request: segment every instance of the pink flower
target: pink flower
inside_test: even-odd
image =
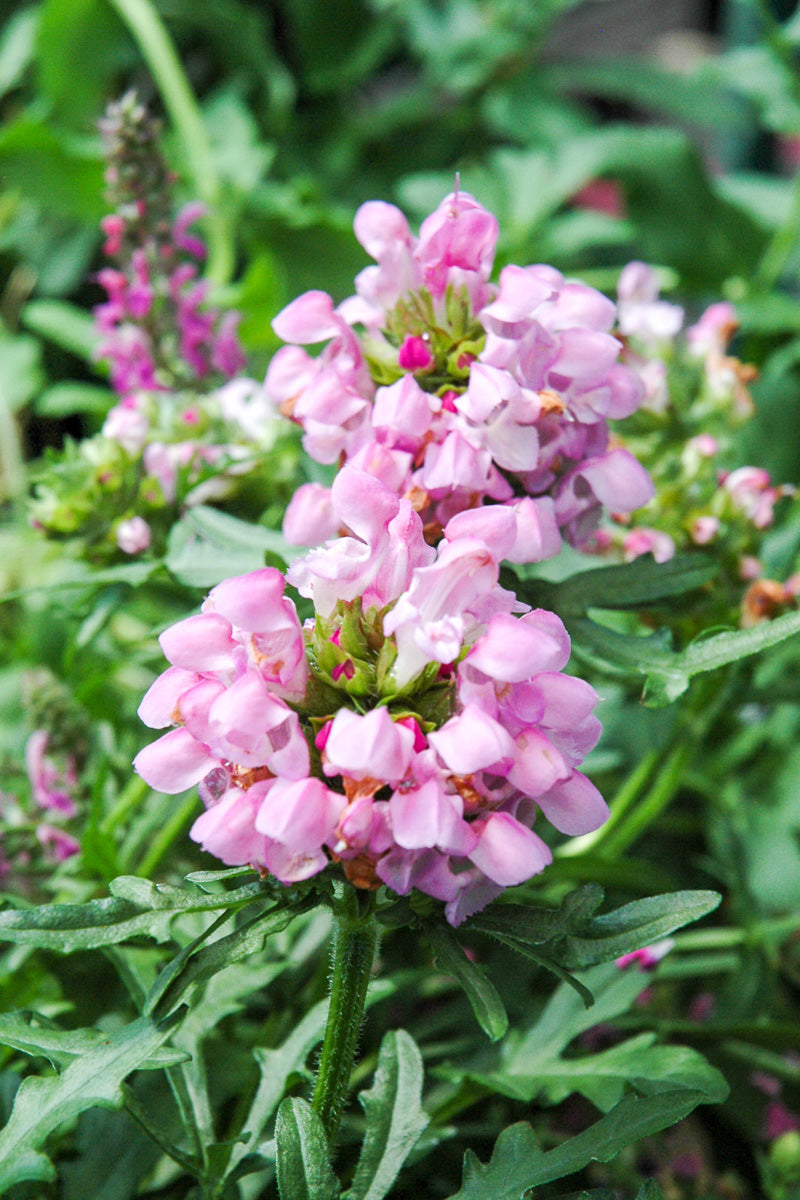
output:
[[[457,189],[424,221],[415,239],[402,213],[391,205],[370,201],[356,213],[355,235],[377,262],[356,277],[356,294],[337,307],[326,293],[311,291],[292,302],[272,323],[279,336],[293,343],[277,353],[267,375],[267,389],[276,406],[302,426],[304,449],[319,462],[356,464],[411,501],[433,545],[453,515],[479,507],[528,499],[543,507],[525,510],[548,522],[545,529],[517,538],[513,561],[537,561],[558,551],[562,534],[577,545],[587,540],[610,496],[615,511],[629,511],[647,500],[652,492],[644,469],[609,449],[608,420],[631,415],[645,399],[645,384],[637,371],[619,361],[623,344],[611,333],[617,312],[613,302],[590,287],[568,281],[550,266],[504,267],[497,286],[489,282],[498,230],[496,219],[471,196]],[[609,459],[608,484],[591,490],[591,501],[576,507],[563,501],[574,480],[598,474]],[[304,524],[290,509],[286,536],[299,537]],[[328,341],[320,356],[313,359],[298,347],[317,341]]]
[[[34,801],[40,808],[57,810],[66,817],[74,816],[78,812],[75,797],[78,782],[75,761],[70,755],[53,756],[47,752],[51,737],[45,729],[37,729],[29,736],[25,748],[25,763]]]
[[[149,524],[139,515],[120,522],[117,528],[116,537],[119,548],[126,554],[133,555],[141,553],[149,547],[151,539],[151,530]]]
[[[334,481],[330,498],[333,521],[352,532],[310,552],[290,569],[289,576],[314,603],[315,615],[301,628],[281,574],[269,567],[214,587],[200,611],[161,633],[160,643],[171,665],[146,693],[139,710],[143,721],[157,728],[176,725],[136,756],[135,767],[151,786],[173,793],[196,784],[208,810],[193,825],[192,837],[228,864],[248,863],[288,884],[334,869],[359,888],[385,885],[404,895],[414,887],[443,902],[448,920],[456,924],[501,892],[543,869],[552,857],[547,844],[532,827],[538,813],[567,834],[585,833],[601,824],[609,810],[592,784],[576,769],[599,737],[593,688],[562,673],[569,657],[569,639],[560,618],[543,610],[516,615],[523,606],[498,584],[499,554],[518,538],[516,511],[499,505],[493,550],[476,533],[490,529],[489,512],[457,514],[437,552],[424,542],[419,516],[395,492],[350,465]]]
[[[674,939],[666,938],[654,944],[626,954],[616,959],[616,966],[621,969],[634,963],[638,964],[640,971],[652,970],[660,961],[674,946]]]

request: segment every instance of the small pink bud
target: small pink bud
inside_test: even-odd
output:
[[[408,335],[399,350],[398,363],[401,368],[412,372],[429,370],[434,364],[435,360],[424,337]]]

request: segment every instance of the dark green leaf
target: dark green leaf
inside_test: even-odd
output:
[[[321,1120],[306,1101],[298,1098],[288,1098],[281,1104],[276,1122],[277,1176],[281,1200],[338,1200],[341,1190],[330,1165],[328,1146]]]
[[[51,1021],[29,1012],[0,1013],[0,1042],[29,1055],[45,1057],[54,1067],[63,1068],[76,1058],[107,1043],[107,1034],[93,1028],[63,1030],[54,1025]],[[170,1049],[159,1049],[145,1062],[139,1063],[139,1069],[154,1069],[176,1064],[185,1060],[187,1056],[183,1052]]]
[[[433,949],[438,966],[442,971],[455,977],[465,992],[478,1022],[491,1041],[496,1041],[504,1035],[508,1026],[508,1016],[499,994],[482,969],[470,960],[451,928],[443,923],[432,921],[424,923],[423,930]]]
[[[646,1097],[628,1096],[587,1130],[545,1154],[541,1149],[530,1125],[521,1122],[506,1129],[498,1137],[490,1162],[484,1166],[470,1150],[465,1155],[462,1188],[448,1200],[527,1200],[530,1189],[575,1173],[593,1161],[607,1162],[628,1146],[679,1121],[706,1099],[703,1093],[680,1089]]]
[[[27,1078],[19,1088],[10,1119],[0,1134],[0,1192],[23,1180],[55,1180],[55,1169],[40,1149],[51,1132],[83,1111],[94,1106],[119,1107],[123,1101],[120,1086],[126,1077],[154,1055],[170,1034],[170,1025],[157,1026],[145,1017],[115,1033],[106,1035],[100,1045],[83,1053],[56,1078]]]
[[[160,974],[146,1000],[144,1012],[162,1018],[177,1006],[191,987],[209,978],[225,967],[257,953],[262,949],[268,937],[286,928],[300,912],[299,907],[271,907],[252,916],[236,930],[199,949],[206,939],[206,935],[202,935],[176,957]]]
[[[252,883],[229,893],[206,894],[130,877],[121,877],[108,885],[113,896],[81,904],[57,904],[22,910],[6,910],[0,914],[0,940],[43,947],[65,953],[119,943],[134,937],[147,936],[163,942],[168,939],[171,920],[180,912],[210,911],[242,907],[264,895],[260,882]]]
[[[559,582],[535,581],[519,584],[517,590],[528,601],[554,610],[564,617],[585,615],[590,608],[632,610],[648,607],[705,585],[717,574],[719,567],[714,560],[703,554],[677,554],[665,563],[658,563],[649,555],[642,556],[630,563],[594,568],[574,574]]]
[[[559,960],[566,968],[578,970],[614,959],[653,943],[692,921],[698,920],[718,907],[722,897],[716,892],[699,890],[695,891],[683,891],[636,900],[614,911],[592,918],[582,935],[567,934],[563,951],[559,951]]]
[[[373,1088],[358,1097],[366,1112],[366,1131],[352,1186],[346,1200],[383,1200],[394,1182],[404,1162],[428,1124],[428,1119],[421,1106],[423,1075],[422,1057],[413,1039],[403,1029],[387,1033],[382,1041]]]

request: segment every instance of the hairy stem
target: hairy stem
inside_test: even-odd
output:
[[[331,958],[330,989],[330,1005],[312,1101],[313,1108],[320,1115],[330,1146],[335,1142],[350,1081],[358,1038],[362,1023],[369,980],[378,940],[378,927],[372,912],[372,895],[358,892],[347,884],[340,905],[335,909]]]

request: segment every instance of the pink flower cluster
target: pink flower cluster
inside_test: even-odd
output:
[[[424,221],[416,238],[398,208],[382,202],[366,202],[355,215],[355,235],[376,262],[355,278],[356,294],[337,307],[326,293],[312,290],[295,300],[276,317],[272,327],[289,344],[276,353],[265,380],[269,396],[304,430],[304,449],[320,463],[352,463],[413,503],[433,544],[454,514],[493,503],[514,508],[521,536],[510,552],[511,561],[538,561],[559,552],[562,536],[580,546],[596,526],[603,509],[628,512],[649,501],[653,488],[646,472],[629,451],[609,446],[608,420],[631,415],[645,396],[639,374],[618,360],[622,344],[611,332],[617,316],[615,304],[590,286],[568,281],[552,266],[505,266],[496,285],[489,282],[498,230],[496,219],[465,192],[455,191]],[[336,533],[329,492],[316,483],[300,488],[287,513],[284,532],[292,543],[310,545]],[[312,358],[303,346],[327,341],[321,355]]]
[[[449,521],[437,551],[426,543],[421,519],[409,501],[367,473],[348,465],[337,476],[330,497],[337,525],[347,531],[293,564],[287,579],[314,602],[315,616],[302,628],[280,572],[269,567],[214,587],[199,612],[165,631],[159,640],[171,666],[155,681],[142,702],[139,715],[151,727],[177,726],[139,753],[134,766],[152,787],[174,794],[198,783],[206,809],[193,826],[192,837],[228,864],[249,864],[287,884],[307,879],[337,863],[355,886],[374,888],[384,884],[401,895],[417,889],[445,902],[447,918],[455,925],[506,888],[532,877],[552,860],[548,845],[532,828],[538,813],[566,835],[597,829],[609,812],[600,794],[577,768],[601,733],[591,686],[563,672],[571,648],[560,618],[543,610],[527,611],[498,583],[499,565],[519,536],[519,515],[511,506],[487,506],[458,513]]]

